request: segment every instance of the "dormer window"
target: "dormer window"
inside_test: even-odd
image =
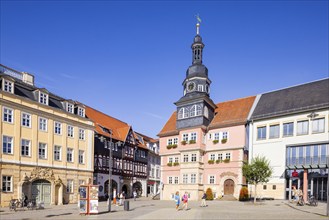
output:
[[[5,92],[14,93],[14,83],[12,81],[6,80],[4,78],[3,83],[3,89]]]
[[[78,115],[82,117],[85,117],[85,109],[81,107],[78,107]]]
[[[48,94],[41,92],[39,92],[39,103],[46,105],[48,105]]]
[[[70,103],[67,102],[66,105],[66,111],[72,113],[74,113],[74,105]]]

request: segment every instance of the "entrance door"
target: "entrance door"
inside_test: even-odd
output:
[[[32,198],[37,200],[35,201],[38,202],[42,201],[46,204],[50,204],[51,200],[51,185],[48,181],[44,180],[37,180],[32,183]]]
[[[234,191],[234,181],[231,179],[227,179],[224,183],[224,195],[233,195]]]

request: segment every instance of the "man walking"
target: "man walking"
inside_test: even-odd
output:
[[[207,206],[206,203],[206,198],[207,196],[205,192],[204,192],[202,196],[201,208],[202,207],[206,207]]]

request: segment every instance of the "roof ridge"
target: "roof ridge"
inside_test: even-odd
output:
[[[83,103],[80,103],[91,109],[99,113],[111,118],[123,123],[127,125],[128,127],[129,125],[129,124],[123,121],[116,118],[105,113],[91,107],[90,106]]]
[[[234,99],[221,102],[218,102],[216,105],[228,102],[236,101],[244,99],[256,97],[256,95],[249,95],[251,96],[241,97],[243,98],[238,98]]]

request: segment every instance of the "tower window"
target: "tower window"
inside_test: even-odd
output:
[[[198,91],[203,92],[203,87],[204,89],[203,85],[198,85]]]
[[[207,106],[204,106],[204,116],[207,118],[209,118],[209,112]]]

